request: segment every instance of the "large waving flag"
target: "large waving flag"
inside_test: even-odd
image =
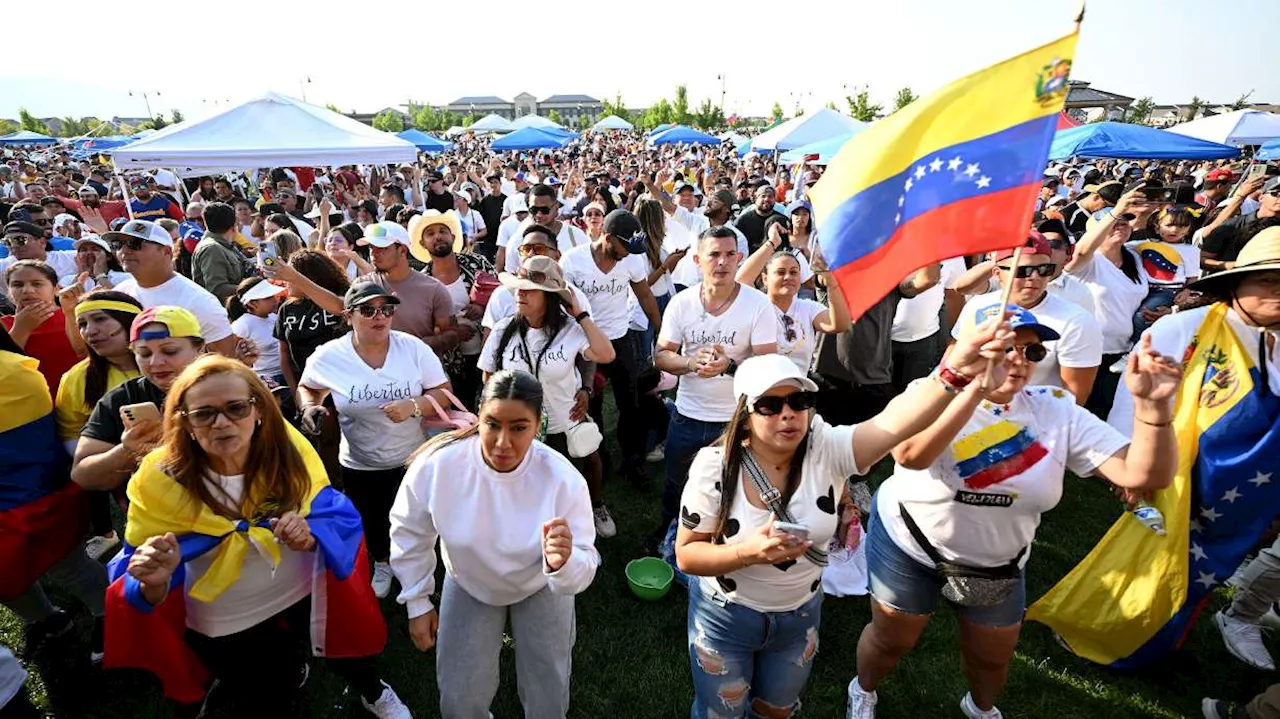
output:
[[[10,599],[23,593],[55,563],[72,551],[77,551],[88,525],[87,495],[69,481],[69,459],[57,435],[53,406],[48,385],[38,370],[38,360],[0,350],[0,557],[4,558],[4,571],[0,572],[0,599]]]
[[[243,558],[257,546],[277,561],[280,550],[266,521],[254,524],[217,515],[164,472],[161,451],[149,453],[127,487],[130,501],[124,551],[110,563],[106,609],[104,666],[142,668],[159,677],[166,696],[185,704],[200,701],[210,678],[208,672],[185,642],[186,601],[213,601],[238,579]],[[377,600],[373,593],[360,516],[348,498],[329,486],[323,463],[304,437],[290,426],[290,441],[303,457],[313,484],[298,513],[306,517],[317,544],[315,571],[312,586],[311,648],[316,655],[337,658],[372,656],[383,650],[388,632]],[[180,564],[171,581],[169,597],[153,608],[142,595],[141,585],[126,572],[133,550],[148,538],[171,532],[178,537],[183,564],[212,551],[216,557],[200,581],[190,587],[191,598],[184,597],[185,566]]]
[[[1167,535],[1160,536],[1144,527],[1130,514],[1125,512],[1081,563],[1028,610],[1027,618],[1053,627],[1072,651],[1089,660],[1119,668],[1137,668],[1180,646],[1212,590],[1231,576],[1249,550],[1264,537],[1280,505],[1280,477],[1272,478],[1280,451],[1280,399],[1269,392],[1267,380],[1250,359],[1226,319],[1226,305],[1218,303],[1207,314],[1187,352],[1186,370],[1176,401],[1174,426],[1180,460],[1172,486],[1157,492],[1153,502],[1164,515]]]
[[[820,234],[823,255],[855,318],[879,301],[913,271],[946,258],[1013,247],[1025,239],[1060,111],[1063,107],[1077,34],[1073,34],[954,82],[875,123],[849,141],[829,164],[827,172],[809,193]]]

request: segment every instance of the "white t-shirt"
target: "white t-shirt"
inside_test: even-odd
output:
[[[667,235],[663,245],[669,252],[688,247],[689,251],[682,260],[678,262],[670,277],[676,285],[691,287],[700,283],[702,279],[701,271],[695,261],[696,246],[698,238],[685,232],[682,226],[672,220],[667,223]],[[737,249],[739,256],[739,263],[744,262],[748,254],[748,245],[745,237],[734,225],[726,225],[737,237]],[[807,263],[801,258],[802,282],[807,280],[806,271]]]
[[[544,328],[529,328],[523,343],[518,332],[514,333],[504,350],[500,362],[497,354],[502,336],[514,318],[509,317],[499,321],[490,334],[480,354],[477,366],[486,372],[495,372],[501,369],[522,369],[534,374],[542,385],[544,394],[544,410],[548,418],[547,432],[551,434],[564,432],[573,424],[569,417],[578,390],[582,385],[581,377],[576,368],[576,358],[590,346],[584,330],[569,317],[548,348],[548,331]]]
[[[213,602],[203,602],[189,597],[190,589],[208,570],[220,553],[220,549],[214,549],[187,563],[186,602],[186,622],[188,627],[208,637],[220,637],[246,630],[284,610],[311,594],[318,553],[293,551],[283,544],[277,545],[281,562],[273,569],[264,549],[251,538],[252,551],[246,553],[241,564],[239,578]],[[244,495],[244,475],[207,475],[206,480],[215,496],[225,493],[229,502],[238,506]]]
[[[518,272],[521,263],[518,249],[523,237],[523,230],[533,223],[532,215],[516,226],[512,233],[506,237],[507,244],[501,245],[507,248],[505,255],[505,266],[499,270],[514,274]],[[561,227],[556,237],[557,246],[562,258],[572,249],[590,244],[590,238],[583,232],[567,222],[562,222]]]
[[[1129,339],[1133,333],[1132,317],[1148,294],[1149,284],[1145,274],[1139,271],[1139,282],[1134,282],[1125,275],[1120,268],[1106,258],[1095,253],[1069,271],[1085,283],[1094,297],[1096,309],[1095,316],[1098,320],[1102,330],[1102,345],[1104,354],[1116,354],[1128,352],[1132,345]]]
[[[48,250],[44,262],[53,268],[58,277],[63,277],[69,275],[73,277],[78,276],[79,272],[76,264],[77,250]],[[9,267],[19,260],[13,254],[0,259],[0,279]],[[7,286],[1,290],[7,292]]]
[[[816,317],[828,309],[819,302],[803,298],[794,298],[790,307],[785,313],[774,304],[773,308],[777,323],[777,341],[778,353],[789,357],[802,371],[807,373],[811,365],[812,358],[816,350],[817,332],[814,328],[813,323]]]
[[[193,281],[179,274],[174,274],[170,279],[155,287],[141,288],[134,278],[118,284],[114,289],[133,296],[147,309],[164,305],[181,307],[191,312],[199,322],[203,340],[207,343],[216,342],[231,336],[233,332],[225,308],[220,304],[215,296]]]
[[[677,222],[696,240],[702,233],[710,227],[710,223],[704,214],[689,210],[677,204],[675,212],[671,217]]]
[[[1170,243],[1154,240],[1144,240],[1125,244],[1138,256],[1140,270],[1147,279],[1150,285],[1162,288],[1181,288],[1188,282],[1188,278],[1198,278],[1201,273],[1200,259],[1201,251],[1199,247],[1186,243]]]
[[[902,503],[930,542],[945,559],[976,567],[1006,566],[1026,546],[1020,565],[1025,566],[1041,514],[1057,505],[1061,497],[1066,469],[1084,478],[1129,443],[1128,439],[1075,403],[1070,393],[1054,387],[1027,387],[1007,405],[998,406],[983,401],[958,435],[929,468],[917,471],[896,466],[893,475],[880,486],[876,496],[878,514],[894,543],[919,563],[932,568],[933,563],[912,537],[897,506]]]
[[[1180,361],[1212,306],[1205,306],[1178,312],[1158,319],[1150,328],[1153,349],[1157,352]],[[1109,424],[1127,436],[1131,436],[1134,422],[1134,401],[1123,378],[1119,383],[1108,420]],[[1226,318],[1242,347],[1254,364],[1258,366],[1259,335],[1261,331],[1245,322],[1234,309],[1227,309]],[[1266,360],[1269,388],[1273,394],[1280,395],[1280,353],[1273,348]]]
[[[632,291],[628,296],[628,309],[629,329],[644,331],[649,328],[649,320],[634,293]],[[670,294],[674,291],[669,272],[664,272],[655,283],[649,285],[651,291],[655,298]],[[647,254],[633,255],[642,264],[647,278],[654,268]],[[666,247],[660,247],[659,252],[659,260],[664,260],[670,255]]]
[[[469,208],[467,214],[460,214],[459,217],[463,230],[463,234],[469,239],[473,239],[480,231],[486,229],[483,217],[473,209]]]
[[[1061,339],[1043,343],[1047,353],[1045,359],[1037,363],[1027,383],[1034,385],[1050,385],[1062,388],[1061,367],[1076,369],[1100,366],[1102,356],[1102,337],[1097,320],[1072,303],[1047,293],[1040,303],[1029,310],[1039,322],[1059,333]],[[953,338],[958,338],[962,327],[979,320],[979,311],[997,306],[1001,299],[1001,290],[970,298],[962,309],[960,318],[952,333]]]
[[[699,288],[693,287],[677,293],[666,307],[657,343],[675,345],[684,357],[693,357],[699,348],[720,345],[729,358],[740,363],[752,354],[752,346],[776,344],[778,323],[773,306],[765,294],[740,284],[737,296],[725,311],[717,316],[708,314],[703,306]],[[732,416],[737,403],[733,390],[733,378],[726,375],[704,378],[693,372],[679,376],[676,409],[684,416],[706,422],[727,422]]]
[[[796,522],[808,528],[813,547],[826,548],[838,525],[837,505],[842,494],[846,477],[864,472],[856,464],[853,451],[853,439],[857,426],[830,426],[814,413],[810,426],[808,444],[801,472],[801,480],[787,507]],[[722,576],[705,578],[701,584],[708,594],[716,590],[732,601],[762,612],[794,611],[820,590],[823,569],[802,554],[792,563],[785,565],[751,565]],[[681,500],[680,521],[685,528],[704,534],[714,534],[719,526],[724,447],[714,446],[699,450],[692,463]],[[748,541],[761,526],[772,524],[775,519],[770,511],[753,506],[746,498],[746,488],[753,486],[751,478],[743,467],[724,530],[725,544],[732,545]]]
[[[630,255],[615,263],[609,272],[602,272],[594,259],[591,247],[585,244],[562,254],[560,263],[565,279],[583,292],[591,302],[594,321],[608,339],[615,340],[625,336],[629,327],[628,298],[632,291],[630,283],[647,282],[644,259],[640,256]]]
[[[341,433],[339,460],[342,466],[360,470],[386,469],[402,465],[426,438],[421,422],[412,418],[396,424],[387,418],[381,407],[393,401],[417,398],[428,390],[447,383],[448,377],[433,350],[415,336],[393,330],[390,334],[390,348],[383,366],[377,369],[371,367],[355,352],[352,333],[321,345],[307,362],[298,384],[311,388],[330,390],[337,411]]]
[[[514,294],[510,289],[504,286],[498,286],[492,293],[481,322],[482,327],[492,330],[498,322],[505,318],[513,316],[516,312],[516,302]],[[570,283],[568,287],[583,311],[591,312],[591,305],[585,294]]]
[[[946,289],[952,289],[957,278],[967,270],[963,258],[950,258],[942,261],[941,272],[941,280],[935,285],[917,296],[899,301],[896,310],[891,333],[891,341],[902,343],[913,342],[931,337],[941,329],[940,312],[944,303]]]
[[[586,481],[566,458],[539,441],[534,441],[520,464],[511,472],[497,473],[483,460],[479,437],[472,436],[443,446],[414,460],[408,469],[390,513],[391,566],[403,589],[396,599],[406,606],[409,617],[421,616],[435,607],[429,597],[435,591],[436,538],[441,540],[441,552],[448,576],[472,597],[490,606],[510,606],[547,587],[556,595],[574,595],[588,588],[600,562]],[[557,516],[567,519],[574,545],[568,561],[555,573],[547,572],[542,547],[542,525]]]
[[[1096,308],[1093,296],[1088,287],[1080,280],[1068,273],[1063,272],[1056,278],[1048,282],[1046,288],[1050,294],[1070,302],[1082,308],[1091,316],[1095,316]]]
[[[246,313],[232,323],[232,329],[237,336],[251,340],[259,351],[259,356],[253,367],[254,372],[263,377],[275,377],[282,374],[278,340],[274,336],[274,330],[277,320],[277,313],[272,313],[265,318]]]

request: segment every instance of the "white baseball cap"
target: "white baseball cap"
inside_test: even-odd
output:
[[[246,303],[256,300],[269,298],[287,292],[287,288],[273,283],[266,280],[262,280],[246,291],[240,297],[241,302]]]
[[[113,251],[109,243],[97,234],[87,233],[73,243],[73,248],[78,249],[86,243],[90,243],[100,247],[109,254]]]
[[[774,387],[783,384],[788,384],[810,392],[818,392],[818,386],[790,359],[783,355],[771,354],[750,357],[741,363],[734,377],[733,388],[735,396],[741,397],[745,396],[749,405]]]
[[[109,242],[113,240],[122,240],[126,238],[136,238],[169,247],[173,247],[173,241],[168,231],[153,222],[145,220],[131,220],[123,225],[119,230],[105,233],[102,237]]]
[[[398,243],[410,247],[410,241],[407,229],[395,222],[383,221],[371,224],[364,229],[364,235],[357,241],[357,245],[366,245],[381,248],[385,248]]]

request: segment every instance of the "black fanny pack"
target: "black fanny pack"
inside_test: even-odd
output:
[[[944,598],[962,606],[980,607],[997,605],[1008,599],[1021,581],[1021,570],[1018,564],[1028,549],[1024,546],[1010,563],[999,567],[988,568],[968,566],[945,560],[925,536],[903,505],[899,503],[900,513],[910,533],[920,547],[934,563],[937,571],[943,580],[941,592]]]

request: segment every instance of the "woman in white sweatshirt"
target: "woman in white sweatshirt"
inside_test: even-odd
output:
[[[411,637],[423,652],[438,646],[436,669],[443,719],[485,719],[499,683],[499,653],[509,613],[516,646],[517,682],[525,716],[541,718],[564,717],[568,710],[571,655],[575,637],[574,596],[588,587],[599,564],[591,506],[585,480],[565,457],[535,439],[540,423],[543,389],[533,374],[506,369],[491,376],[482,393],[478,426],[434,437],[413,458],[390,513],[391,566],[403,589],[397,600],[407,606]],[[439,611],[430,598],[435,589],[435,540],[440,537],[446,572]]]

